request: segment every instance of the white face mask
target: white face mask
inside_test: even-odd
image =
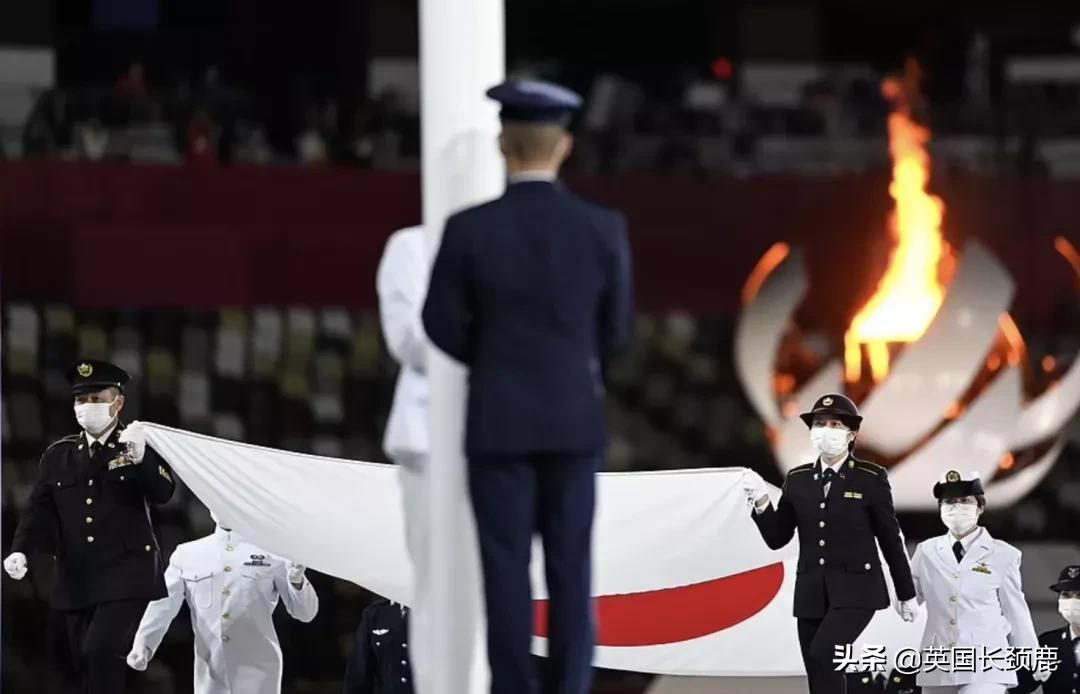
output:
[[[975,527],[978,517],[978,508],[976,504],[946,504],[941,505],[940,513],[942,521],[953,534],[958,536],[963,535]]]
[[[849,441],[849,430],[838,428],[817,426],[810,429],[810,439],[815,448],[822,454],[832,459],[848,451]]]
[[[1059,612],[1066,621],[1073,625],[1080,625],[1080,598],[1059,598],[1058,605]]]
[[[82,428],[90,434],[96,436],[104,432],[112,424],[114,417],[111,412],[111,408],[114,403],[86,403],[74,405],[74,409],[77,421]]]

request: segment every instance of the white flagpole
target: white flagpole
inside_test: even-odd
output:
[[[423,219],[432,253],[437,249],[447,214],[500,195],[504,186],[504,169],[496,144],[498,129],[497,106],[483,95],[487,89],[504,80],[504,0],[419,0],[422,143],[422,183]],[[430,402],[429,416],[431,452],[426,482],[428,487],[433,595],[429,596],[435,633],[431,635],[438,647],[431,690],[417,694],[480,694],[488,688],[478,549],[467,491],[463,445],[466,380],[465,369],[432,346],[429,356]],[[468,687],[455,689],[455,682],[462,682],[462,667],[474,672]]]

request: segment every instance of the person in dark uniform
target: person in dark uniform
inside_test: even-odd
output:
[[[413,694],[413,680],[408,652],[408,639],[409,607],[381,599],[366,608],[362,614],[360,624],[356,631],[353,648],[346,664],[343,694]]]
[[[605,445],[603,362],[608,353],[628,340],[632,326],[631,267],[625,223],[621,215],[576,197],[556,181],[558,171],[573,143],[566,129],[571,113],[581,106],[580,96],[548,82],[506,82],[489,90],[488,96],[502,104],[500,145],[509,173],[509,186],[501,198],[450,216],[434,264],[423,314],[424,330],[436,346],[470,368],[465,440],[470,491],[478,532],[488,620],[488,654],[494,694],[519,694],[538,691],[530,650],[533,616],[529,568],[533,534],[538,532],[543,542],[549,603],[548,657],[540,691],[582,694],[589,688],[594,637],[590,591],[591,540],[596,476]]]
[[[889,595],[879,558],[878,546],[887,563],[899,601],[895,608],[907,622],[914,621],[917,607],[915,588],[885,469],[851,454],[862,418],[852,400],[838,393],[820,396],[809,412],[799,415],[810,429],[810,438],[819,455],[818,460],[789,470],[776,508],[771,505],[763,480],[751,472],[743,486],[754,507],[752,517],[768,547],[779,550],[791,540],[797,528],[800,543],[793,609],[811,694],[844,694],[846,686],[844,675],[834,669],[835,647],[853,642],[868,625],[875,611],[889,606]]]
[[[921,694],[922,690],[916,683],[916,673],[902,673],[894,669],[888,678],[885,689],[886,694]]]
[[[1058,581],[1049,588],[1058,593],[1058,610],[1066,623],[1064,627],[1050,630],[1039,635],[1038,639],[1040,646],[1052,648],[1056,652],[1057,667],[1041,685],[1043,694],[1074,694],[1080,691],[1080,565],[1070,565],[1063,568]],[[1028,694],[1037,690],[1040,684],[1029,669],[1018,670],[1018,686],[1009,690],[1009,694]]]
[[[57,578],[50,603],[64,615],[72,657],[85,694],[123,694],[127,669],[125,658],[148,602],[166,596],[160,552],[149,514],[148,503],[165,503],[175,490],[172,474],[165,461],[146,445],[145,432],[137,422],[127,427],[118,419],[124,404],[123,389],[130,377],[122,369],[106,362],[85,359],[69,371],[76,418],[83,431],[51,444],[41,458],[37,480],[14,536],[11,555],[3,562],[9,576],[19,581],[27,572],[27,553],[54,554],[57,566]]]
[[[847,688],[847,694],[881,694],[884,689],[883,682],[875,677],[873,672],[856,672],[846,674]]]

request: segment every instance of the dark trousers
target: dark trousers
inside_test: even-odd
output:
[[[83,610],[64,611],[69,646],[75,669],[82,683],[82,694],[123,694],[128,668],[125,658],[130,651],[137,628],[148,604],[148,600],[121,600],[96,604]]]
[[[802,657],[807,673],[810,694],[845,694],[847,690],[845,673],[836,671],[834,660],[836,646],[853,643],[865,629],[874,614],[874,610],[855,608],[830,608],[823,618],[797,618],[797,627]]]
[[[587,694],[590,686],[594,630],[591,594],[591,539],[595,501],[595,476],[600,464],[600,455],[529,454],[514,456],[472,456],[469,461],[469,486],[476,520],[483,573],[488,624],[488,648],[492,694]],[[534,616],[529,571],[533,536],[538,533],[543,543],[549,603],[548,620],[548,655],[540,685],[530,652]]]

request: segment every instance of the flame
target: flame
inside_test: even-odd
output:
[[[888,121],[890,152],[893,161],[892,180],[889,191],[896,204],[888,220],[889,231],[895,242],[887,269],[875,292],[854,318],[845,337],[846,378],[850,382],[858,381],[862,373],[862,345],[866,345],[872,380],[879,381],[889,372],[888,342],[913,342],[922,336],[943,301],[945,289],[939,278],[946,263],[951,264],[951,254],[942,236],[941,227],[945,206],[940,198],[927,192],[930,170],[930,159],[926,146],[930,138],[929,130],[915,122],[911,114],[910,89],[893,78],[883,83],[883,93],[896,103]]]
[[[999,316],[998,324],[1000,332],[1004,337],[1008,347],[1006,354],[1007,363],[1014,366],[1020,363],[1025,353],[1026,347],[1021,333],[1010,314],[1004,313]]]
[[[790,246],[784,242],[777,242],[767,250],[757,263],[744,284],[742,295],[742,302],[744,306],[750,303],[756,296],[767,278],[783,261],[790,254]]]
[[[1063,236],[1059,236],[1055,238],[1054,244],[1055,248],[1069,263],[1076,274],[1078,287],[1080,287],[1080,254],[1075,247],[1068,239]]]

